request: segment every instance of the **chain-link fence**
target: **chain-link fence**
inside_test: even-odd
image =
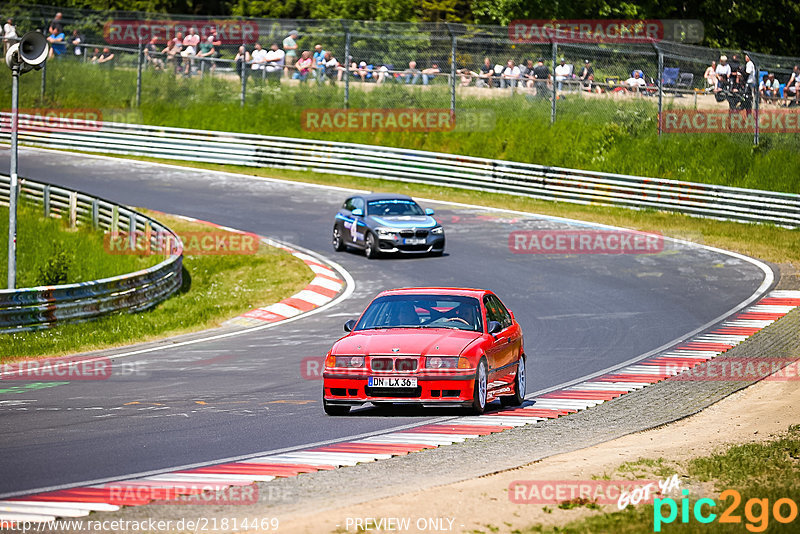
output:
[[[455,126],[491,130],[499,117],[505,120],[524,119],[534,128],[568,118],[590,125],[602,125],[612,137],[616,128],[641,129],[667,133],[678,131],[675,115],[665,124],[664,114],[676,110],[713,110],[755,117],[752,131],[729,128],[731,134],[760,140],[759,114],[798,104],[793,69],[798,59],[728,50],[721,51],[666,41],[644,43],[522,42],[511,38],[507,27],[452,24],[216,18],[70,10],[60,20],[66,30],[56,55],[42,72],[39,91],[29,87],[22,94],[38,94],[40,104],[78,105],[82,102],[97,102],[119,114],[106,115],[106,120],[133,121],[145,106],[151,114],[174,115],[191,103],[233,103],[270,108],[274,120],[300,124],[307,110],[445,110],[455,118]],[[6,5],[6,11],[17,11],[16,25],[23,30],[52,26],[56,8]],[[740,64],[745,78],[742,87],[734,87],[735,75],[722,84],[715,70],[724,55],[730,68]],[[764,81],[778,80],[774,90],[761,91]],[[24,82],[29,86],[36,84],[30,75]]]

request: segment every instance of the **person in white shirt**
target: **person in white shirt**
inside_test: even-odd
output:
[[[521,76],[521,72],[518,66],[516,66],[514,60],[508,60],[506,67],[503,71],[501,80],[503,88],[508,87],[515,88]]]
[[[15,25],[13,23],[13,19],[9,17],[3,27],[3,33],[4,53],[7,52],[8,48],[15,43],[18,38]]]
[[[560,64],[556,66],[555,71],[555,80],[557,83],[557,90],[560,91],[562,90],[563,82],[569,77],[571,68],[565,64],[565,58],[561,57]]]
[[[746,63],[745,68],[745,72],[747,76],[747,84],[751,89],[755,88],[756,82],[756,77],[755,66],[749,55],[745,53],[745,59]]]
[[[720,61],[716,68],[716,72],[718,81],[718,88],[721,89],[721,86],[727,82],[731,74],[731,69],[727,62],[728,61],[727,56],[723,55],[720,57]]]
[[[718,78],[716,73],[716,69],[717,65],[716,61],[712,61],[710,66],[705,70],[704,77],[706,81],[706,92],[710,92],[717,88],[718,82]]]
[[[278,43],[272,43],[270,51],[266,52],[265,57],[266,62],[265,67],[267,73],[271,73],[283,70],[285,59],[285,52],[279,48]]]
[[[252,66],[251,65],[252,70],[264,70],[267,59],[267,51],[263,49],[260,43],[256,43],[254,46],[254,50],[251,54]]]
[[[645,80],[640,76],[640,72],[638,70],[634,70],[632,76],[625,81],[626,85],[630,91],[638,93],[640,90],[646,86]]]

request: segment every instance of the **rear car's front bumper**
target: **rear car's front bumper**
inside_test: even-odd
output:
[[[323,374],[324,388],[324,398],[329,404],[360,405],[366,402],[386,402],[432,404],[464,405],[471,403],[473,397],[475,374],[473,369],[467,373],[445,376],[417,376],[417,388],[369,388],[367,375],[357,377],[327,372]]]
[[[384,253],[415,254],[424,254],[434,252],[442,252],[445,247],[445,239],[444,235],[436,235],[428,233],[424,243],[411,245],[409,244],[404,244],[402,238],[395,239],[382,237],[378,237],[378,245],[380,252]]]

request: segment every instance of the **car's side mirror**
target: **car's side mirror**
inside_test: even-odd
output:
[[[488,332],[493,335],[500,332],[502,330],[502,326],[499,322],[495,321],[489,321],[488,324]]]
[[[429,216],[433,216],[434,214],[434,210],[430,208],[426,208],[425,210],[425,214]]]
[[[344,331],[348,333],[352,331],[356,324],[356,320],[351,320],[347,321],[344,325]]]
[[[362,209],[358,208],[354,209],[351,212],[353,216],[360,217],[364,215],[364,213]]]

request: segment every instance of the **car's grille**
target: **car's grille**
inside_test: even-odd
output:
[[[413,371],[417,369],[418,364],[418,360],[409,358],[398,358],[395,362],[395,369],[398,371]]]
[[[419,386],[414,388],[390,388],[370,387],[365,387],[365,392],[367,396],[378,397],[409,398],[420,398],[422,389]]]
[[[410,229],[404,229],[399,232],[401,237],[408,238],[412,237],[425,238],[428,234],[428,230],[420,229],[416,230]]]
[[[393,370],[393,358],[371,358],[371,369],[374,371],[389,371]]]

